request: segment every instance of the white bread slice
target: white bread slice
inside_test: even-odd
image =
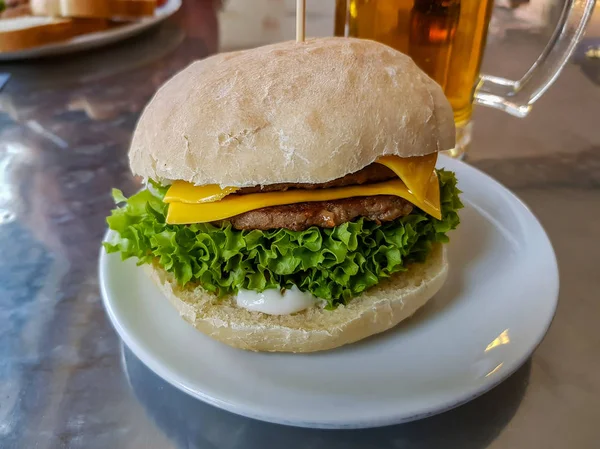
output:
[[[0,52],[16,51],[68,39],[73,36],[72,25],[70,20],[42,17],[25,16],[21,17],[0,20]]]
[[[61,4],[60,0],[30,0],[30,7],[34,15],[44,16],[48,16],[57,17],[61,15]]]
[[[156,7],[156,0],[31,0],[31,7],[33,14],[43,16],[70,17],[93,18],[103,18],[107,19],[116,18],[136,18],[154,15]]]
[[[49,17],[24,16],[20,17],[0,20],[0,52],[17,51],[35,47],[67,40],[72,38],[78,35],[95,32],[107,29],[110,25],[108,21],[104,19],[65,19]]]
[[[448,265],[445,246],[437,245],[424,263],[411,265],[407,271],[399,273],[371,288],[344,306],[340,306],[334,310],[326,310],[316,306],[291,315],[272,316],[237,307],[235,299],[231,297],[219,299],[199,288],[180,288],[172,275],[156,265],[147,265],[151,277],[183,318],[199,330],[213,338],[234,347],[256,351],[285,352],[312,352],[330,349],[354,342],[387,330],[395,326],[401,321],[411,316],[440,290],[447,277]]]
[[[74,18],[70,19],[72,26],[72,30],[73,36],[79,36],[77,35],[87,34],[108,29],[119,25],[112,22],[107,19],[91,18]]]

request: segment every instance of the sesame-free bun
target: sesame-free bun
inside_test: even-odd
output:
[[[197,185],[250,186],[280,183],[323,183],[360,170],[383,155],[413,156],[451,149],[454,145],[455,134],[452,110],[440,87],[416,66],[409,57],[387,46],[373,41],[348,38],[320,38],[301,42],[285,42],[249,50],[216,55],[192,64],[169,80],[156,94],[144,111],[134,134],[129,156],[132,170],[135,174],[165,183],[176,180],[184,180]]]
[[[402,272],[382,281],[348,303],[333,310],[326,310],[316,306],[291,315],[274,316],[237,307],[234,297],[219,299],[199,288],[183,288],[178,285],[173,276],[156,265],[149,267],[152,278],[183,318],[199,330],[215,339],[234,347],[256,351],[289,352],[312,352],[330,349],[354,342],[389,329],[410,316],[427,302],[442,286],[447,276],[448,266],[445,247],[438,243],[425,263],[412,264],[406,272]]]

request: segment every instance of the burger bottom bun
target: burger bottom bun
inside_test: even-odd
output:
[[[294,314],[275,316],[238,307],[233,296],[220,299],[198,287],[192,288],[181,288],[170,273],[155,265],[150,267],[151,276],[182,317],[199,330],[213,338],[234,347],[256,351],[285,352],[312,352],[330,349],[358,341],[391,328],[412,315],[440,290],[447,277],[448,269],[446,250],[442,245],[437,245],[425,263],[412,264],[406,272],[399,273],[381,282],[350,302],[333,310],[326,310],[316,306]]]

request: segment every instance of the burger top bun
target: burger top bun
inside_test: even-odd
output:
[[[197,185],[250,186],[280,183],[323,183],[360,170],[383,155],[414,156],[451,149],[456,141],[452,110],[440,87],[416,66],[409,57],[385,45],[372,41],[347,38],[321,38],[300,42],[285,42],[249,50],[216,55],[192,64],[169,80],[157,93],[143,112],[134,135],[129,155],[132,170],[135,174],[164,183],[181,180]]]

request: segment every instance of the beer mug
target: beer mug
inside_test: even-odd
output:
[[[529,112],[533,103],[549,88],[572,53],[586,26],[594,7],[595,0],[567,0],[556,30],[540,57],[519,81],[479,74],[486,41],[488,27],[493,7],[493,0],[336,0],[335,35],[371,39],[384,43],[412,57],[417,65],[441,85],[453,108],[457,134],[456,148],[450,152],[453,157],[463,157],[470,143],[472,125],[471,118],[474,103],[499,109],[518,117],[525,117]]]

